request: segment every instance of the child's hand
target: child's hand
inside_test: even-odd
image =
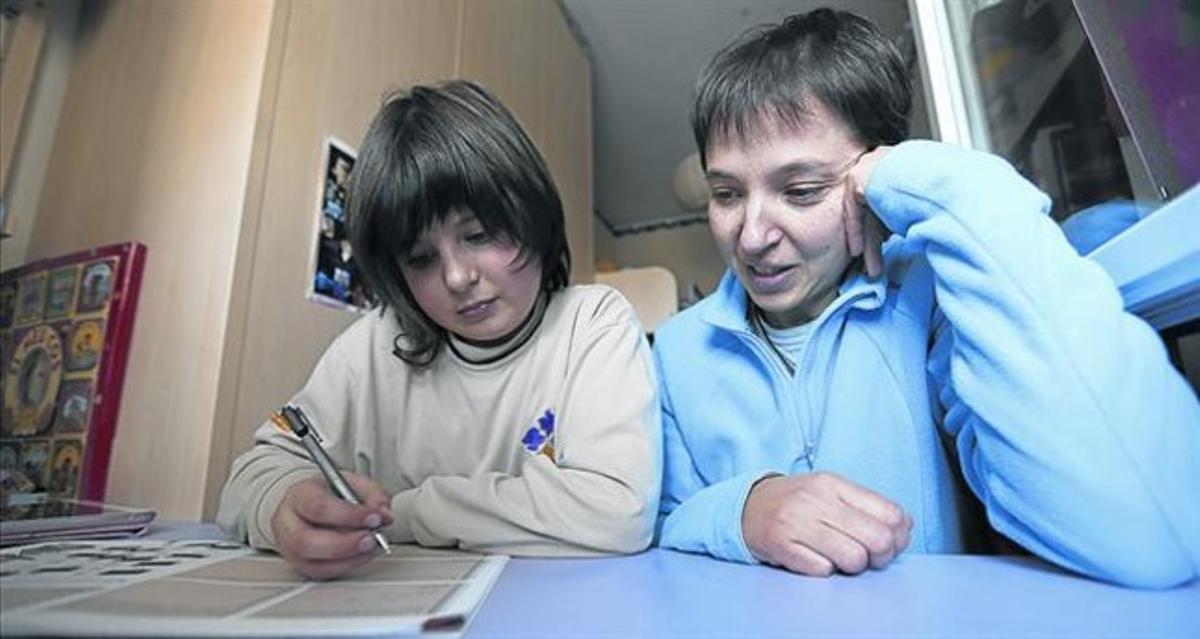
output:
[[[278,552],[300,573],[312,579],[324,580],[342,575],[366,563],[379,550],[373,535],[374,530],[391,524],[390,496],[379,484],[364,476],[347,472],[344,477],[363,501],[363,505],[352,504],[335,496],[321,476],[306,478],[290,487],[272,517],[271,524]]]
[[[913,521],[897,505],[870,490],[829,472],[797,475],[769,477],[755,484],[747,498],[742,517],[743,536],[750,551],[760,561],[810,576],[827,576],[836,571],[855,575],[869,568],[882,568],[907,547]]]
[[[846,177],[845,198],[843,209],[848,247],[851,257],[863,256],[867,275],[873,278],[883,273],[882,244],[887,238],[889,233],[867,203],[865,192],[871,176],[877,163],[893,147],[881,146],[869,152],[863,154],[848,172]]]

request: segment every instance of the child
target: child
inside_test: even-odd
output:
[[[464,80],[418,87],[388,100],[371,124],[350,183],[349,228],[355,259],[379,306],[349,328],[323,354],[307,384],[293,399],[308,415],[365,505],[353,505],[335,498],[296,439],[267,423],[257,431],[256,446],[236,459],[222,497],[218,520],[227,532],[257,547],[275,549],[305,576],[327,578],[346,573],[374,556],[373,529],[379,529],[392,541],[522,555],[584,555],[640,552],[651,540],[660,476],[660,416],[648,347],[629,304],[614,290],[601,286],[567,286],[569,259],[561,202],[541,156],[510,113],[487,90]]]

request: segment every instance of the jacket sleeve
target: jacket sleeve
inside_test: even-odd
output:
[[[660,348],[656,345],[654,352],[659,375],[664,445],[664,473],[657,529],[657,545],[687,552],[706,554],[730,561],[757,563],[744,541],[741,524],[744,505],[749,492],[755,483],[762,478],[784,472],[760,471],[748,472],[708,485],[699,474],[676,420],[668,382],[669,371],[665,369]]]
[[[554,460],[544,454],[528,454],[518,475],[490,472],[469,476],[432,476],[416,487],[393,495],[392,509],[396,522],[387,532],[396,541],[415,541],[428,546],[455,546],[470,550],[520,555],[578,555],[639,552],[651,542],[661,474],[661,432],[654,374],[646,341],[627,301],[613,294],[602,303],[612,307],[598,310],[597,317],[580,320],[593,325],[580,327],[583,337],[575,343],[566,372],[565,401],[556,420]]]
[[[1186,582],[1200,573],[1200,403],[1180,375],[1171,367],[1159,337],[1145,322],[1125,312],[1113,282],[1097,264],[1076,255],[1048,215],[1049,200],[998,157],[933,142],[906,142],[881,159],[867,189],[867,201],[888,227],[924,252],[933,270],[936,301],[947,325],[933,344],[928,367],[943,415],[942,425],[955,440],[967,484],[986,506],[991,526],[1038,555],[1080,573],[1128,585],[1162,587]]]

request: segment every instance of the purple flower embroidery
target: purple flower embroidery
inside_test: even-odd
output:
[[[541,429],[547,436],[554,435],[555,416],[551,410],[547,409],[544,414],[544,415],[538,418],[538,422]]]
[[[545,437],[537,427],[532,427],[527,430],[522,440],[524,447],[531,452],[537,452],[538,450],[545,440]]]
[[[551,409],[547,409],[542,416],[537,418],[537,423],[526,431],[522,439],[523,446],[533,454],[544,454],[553,461],[555,457],[554,447],[555,433],[555,416]]]

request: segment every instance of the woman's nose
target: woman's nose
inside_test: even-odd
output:
[[[738,239],[740,250],[747,255],[760,255],[766,252],[778,242],[782,234],[780,230],[774,223],[767,205],[761,198],[749,198],[746,203],[743,222]]]

